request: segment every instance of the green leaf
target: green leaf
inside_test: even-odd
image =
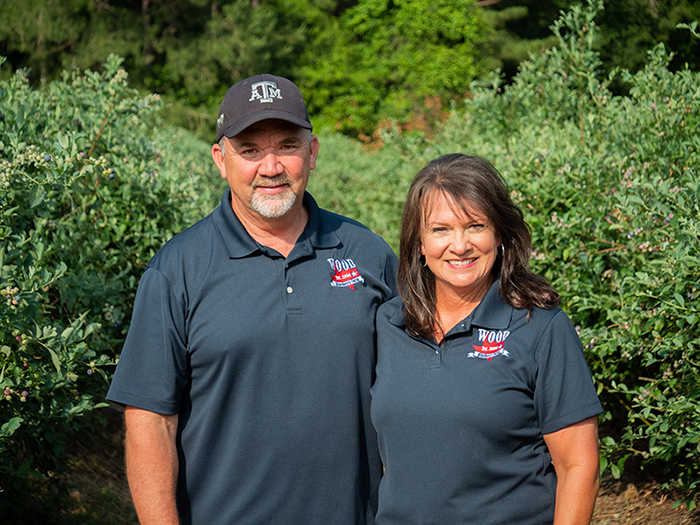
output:
[[[29,200],[31,208],[35,208],[44,202],[46,195],[46,191],[43,186],[33,186],[29,193]]]
[[[605,472],[606,468],[608,465],[608,460],[606,456],[601,455],[599,460],[600,464],[599,468],[601,473],[601,475]]]
[[[67,149],[69,145],[69,140],[67,136],[63,133],[60,130],[57,134],[57,138],[60,145],[63,150]]]
[[[12,435],[21,425],[24,419],[20,417],[14,417],[0,427],[0,437],[7,437]]]
[[[621,473],[620,468],[616,465],[611,463],[610,468],[611,474],[614,479],[620,479],[621,475]]]
[[[100,324],[98,323],[89,323],[85,329],[84,333],[84,337],[86,337],[86,338],[91,334],[100,328]]]
[[[678,293],[674,293],[674,297],[681,307],[685,307],[685,299]]]
[[[53,350],[49,348],[49,352],[51,356],[52,361],[56,369],[57,373],[61,374],[61,364],[59,359],[57,355]]]
[[[74,333],[74,329],[73,327],[69,327],[65,329],[64,330],[60,337],[64,342],[69,340],[73,334]]]

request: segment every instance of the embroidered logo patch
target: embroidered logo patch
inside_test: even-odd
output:
[[[281,90],[277,88],[276,83],[269,81],[261,81],[251,85],[251,96],[249,101],[253,101],[257,99],[262,103],[272,103],[274,98],[282,99]]]
[[[479,343],[480,341],[482,346],[472,345],[475,351],[467,353],[467,357],[479,358],[491,361],[495,356],[502,355],[506,357],[510,356],[509,352],[504,349],[504,342],[510,333],[509,331],[490,331],[479,328],[478,333]]]
[[[352,259],[347,259],[337,260],[330,257],[327,261],[331,268],[331,281],[330,283],[332,287],[348,287],[353,290],[355,290],[355,284],[361,283],[365,282]]]

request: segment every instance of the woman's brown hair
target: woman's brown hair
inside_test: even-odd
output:
[[[502,240],[502,247],[492,269],[493,278],[500,277],[499,291],[508,304],[517,308],[527,308],[531,314],[533,307],[551,308],[560,304],[560,297],[545,279],[530,271],[531,234],[522,212],[512,200],[506,182],[497,170],[487,161],[479,157],[460,154],[448,154],[435,159],[418,172],[410,187],[402,216],[400,243],[400,263],[398,273],[398,283],[405,310],[406,328],[412,334],[432,339],[437,322],[435,276],[427,266],[421,252],[421,233],[431,200],[439,192],[469,216],[469,209],[481,212],[487,217],[495,232]]]

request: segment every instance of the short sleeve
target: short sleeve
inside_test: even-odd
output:
[[[385,267],[385,282],[390,289],[390,295],[384,298],[386,301],[398,295],[397,287],[398,259],[392,250],[387,247],[388,252],[387,261]]]
[[[552,318],[543,332],[536,349],[537,372],[534,397],[535,407],[542,434],[554,432],[593,416],[600,414],[602,410],[591,374],[585,359],[581,342],[571,322],[564,312],[559,310]]]
[[[150,268],[144,272],[138,288],[130,328],[107,396],[108,400],[170,416],[179,412],[182,396],[188,381],[185,328],[185,308],[182,300],[175,296],[171,285],[164,275],[156,269]]]

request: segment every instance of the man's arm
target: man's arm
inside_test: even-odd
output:
[[[597,418],[595,416],[555,432],[543,436],[550,451],[557,476],[557,484],[554,525],[586,525],[590,523],[598,490],[599,480],[599,467]]]
[[[178,474],[178,459],[176,447],[176,440],[178,421],[178,415],[163,415],[129,406],[125,410],[126,432],[126,458],[127,476],[134,503],[141,525],[179,525],[175,496]]]

